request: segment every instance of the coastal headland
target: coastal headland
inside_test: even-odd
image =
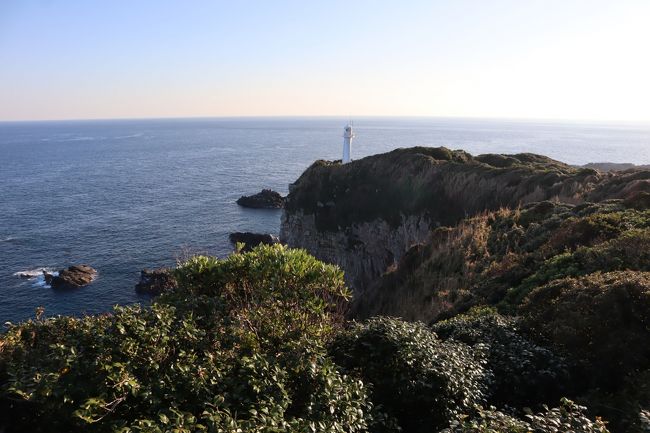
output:
[[[13,325],[0,338],[0,410],[12,416],[0,425],[7,431],[43,431],[44,425],[56,431],[305,431],[482,433],[487,432],[645,432],[650,424],[650,186],[650,170],[634,167],[607,171],[592,167],[575,167],[535,154],[474,156],[456,149],[415,147],[376,155],[347,163],[316,161],[296,180],[284,202],[280,241],[239,251],[224,259],[195,255],[165,274],[174,280],[150,306],[117,307],[112,313],[97,316],[44,318]]]

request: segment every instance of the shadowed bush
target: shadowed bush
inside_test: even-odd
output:
[[[378,317],[361,324],[353,324],[350,329],[337,336],[330,350],[336,362],[349,374],[360,378],[371,386],[371,399],[376,406],[376,413],[385,413],[384,419],[393,419],[394,423],[384,421],[384,427],[396,424],[405,432],[426,432],[445,427],[454,415],[470,409],[484,400],[488,377],[483,367],[484,361],[469,347],[462,343],[443,341],[422,324],[405,322],[395,319]],[[375,426],[375,431],[383,431],[382,426]]]
[[[567,393],[570,381],[569,366],[566,361],[549,350],[534,343],[522,335],[518,329],[516,319],[499,315],[494,309],[484,307],[473,309],[468,313],[434,324],[432,330],[442,338],[462,342],[485,352],[487,361],[485,368],[492,373],[493,379],[488,391],[489,403],[498,407],[508,406],[515,407],[524,407],[557,400]]]
[[[578,405],[567,399],[562,399],[559,407],[551,409],[546,408],[543,412],[527,415],[525,421],[492,409],[479,409],[477,417],[461,417],[451,428],[443,430],[439,433],[608,433],[606,425],[601,419],[597,418],[593,421],[586,416],[586,408]]]
[[[601,388],[617,387],[623,378],[639,369],[650,368],[650,327],[650,272],[627,272],[596,273],[583,277],[558,280],[536,289],[526,298],[520,310],[524,319],[522,324],[542,341],[556,348],[583,365],[595,385]]]

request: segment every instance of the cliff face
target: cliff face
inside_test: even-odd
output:
[[[424,215],[403,215],[400,224],[393,226],[381,218],[371,221],[354,224],[340,231],[318,229],[315,215],[298,211],[284,213],[280,235],[283,242],[292,247],[304,248],[319,259],[326,262],[338,264],[345,271],[346,283],[360,292],[368,283],[381,274],[391,265],[400,260],[403,254],[414,244],[426,239],[431,230],[432,221]]]
[[[281,228],[280,239],[291,247],[304,248],[319,259],[340,265],[345,271],[347,281],[358,299],[374,280],[400,261],[407,250],[414,245],[427,241],[433,229],[440,226],[452,226],[465,218],[482,212],[544,200],[555,200],[570,203],[578,203],[608,176],[591,169],[578,169],[542,156],[529,154],[472,156],[462,151],[451,151],[445,148],[418,148],[398,150],[365,158],[345,165],[320,160],[308,168],[292,187],[286,202]]]

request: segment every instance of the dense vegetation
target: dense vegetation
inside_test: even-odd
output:
[[[519,407],[551,402],[561,396],[567,396],[589,406],[591,413],[606,416],[616,432],[642,431],[646,416],[644,410],[650,406],[650,319],[650,211],[639,202],[610,200],[576,206],[544,201],[513,210],[504,209],[470,218],[453,227],[435,229],[430,242],[414,247],[394,270],[383,276],[374,289],[355,302],[353,313],[358,317],[390,315],[429,323],[440,337],[453,339],[472,345],[487,345],[487,356],[496,380],[492,387],[492,404]],[[517,362],[508,362],[512,356],[518,356]],[[471,307],[491,305],[477,310]]]
[[[577,396],[575,386],[590,390],[584,383],[572,383],[575,366],[571,356],[585,360],[592,369],[608,368],[592,360],[620,363],[623,358],[630,368],[642,368],[644,351],[631,358],[610,356],[635,340],[623,339],[609,349],[571,345],[567,358],[548,348],[563,343],[552,336],[561,315],[543,320],[547,327],[539,330],[549,341],[548,347],[539,346],[518,329],[519,320],[484,307],[436,324],[432,327],[379,316],[362,323],[343,321],[349,295],[338,268],[321,263],[304,252],[277,246],[259,246],[249,253],[235,254],[223,260],[195,256],[175,270],[180,288],[162,295],[149,307],[117,307],[112,313],[97,316],[44,318],[40,314],[28,322],[10,326],[0,341],[0,407],[5,431],[238,432],[310,431],[327,432],[458,432],[523,431],[551,432],[554,425],[573,426],[580,432],[606,432],[605,424],[562,396]],[[549,288],[550,293],[530,294],[544,298],[540,305],[563,295]],[[540,319],[531,313],[524,324],[531,327]],[[636,287],[636,281],[623,284],[623,289]],[[587,370],[596,383],[599,372]],[[618,278],[616,273],[602,278]]]
[[[320,231],[338,231],[359,223],[368,222],[380,218],[395,227],[399,225],[403,215],[425,214],[436,224],[453,225],[465,217],[487,209],[496,210],[503,206],[513,207],[522,202],[539,201],[556,197],[572,202],[592,190],[597,182],[602,181],[602,175],[592,169],[578,169],[543,156],[529,154],[473,156],[463,151],[440,148],[413,147],[372,156],[344,165],[320,160],[308,168],[293,186],[285,207],[288,213],[301,212],[314,215],[316,225]]]

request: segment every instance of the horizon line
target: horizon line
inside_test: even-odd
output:
[[[120,121],[144,121],[167,120],[243,120],[266,119],[322,119],[326,118],[335,119],[377,119],[381,118],[406,119],[434,119],[499,121],[522,122],[578,123],[639,125],[650,126],[650,120],[618,120],[578,118],[571,119],[561,118],[527,117],[471,116],[437,115],[360,115],[356,116],[342,115],[297,115],[287,114],[285,115],[244,115],[222,116],[154,116],[132,117],[118,117],[60,118],[32,119],[17,119],[11,120],[0,119],[0,124],[15,123],[43,123],[66,122],[97,122]]]

